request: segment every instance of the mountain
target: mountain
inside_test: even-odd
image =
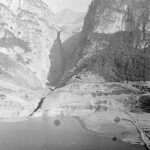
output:
[[[85,14],[86,13],[81,12],[77,12],[72,10],[68,8],[67,8],[62,11],[61,12],[57,12],[55,15],[55,19],[60,28],[61,32],[62,30],[62,36],[61,34],[62,41],[64,41],[73,35],[73,34],[81,31],[83,25]]]
[[[68,63],[67,68],[71,67],[62,80],[62,82],[73,76],[84,69],[90,70],[104,77],[108,81],[138,81],[149,80],[148,70],[148,66],[149,52],[148,53],[149,45],[149,33],[144,34],[142,29],[141,31],[142,22],[142,17],[144,10],[146,14],[146,9],[149,4],[146,0],[144,2],[131,0],[133,1],[127,0],[124,1],[120,0],[105,0],[94,0],[89,7],[87,15],[85,16],[84,23],[82,30],[80,34],[79,41],[77,46],[75,46],[74,52],[71,59]],[[147,22],[145,30],[149,31],[149,24],[147,20]],[[147,42],[146,47],[143,48],[145,42]],[[143,37],[143,33],[146,38],[142,39]],[[145,53],[147,54],[145,58]],[[130,5],[132,6],[130,9]],[[147,5],[146,7],[145,2]]]
[[[18,62],[23,64],[24,66],[29,68],[34,72],[36,73],[39,79],[42,83],[46,82],[46,77],[47,77],[50,65],[49,56],[48,58],[49,53],[57,34],[57,28],[54,21],[53,16],[53,14],[48,7],[48,6],[41,1],[40,0],[36,1],[32,0],[21,0],[16,3],[17,2],[12,0],[8,1],[4,1],[0,0],[1,6],[1,31],[3,35],[1,39],[0,38],[2,45],[0,46],[5,48],[5,52],[9,55],[13,52],[13,56]],[[6,47],[5,45],[9,45],[11,47]],[[8,48],[10,48],[13,50],[8,50]],[[11,36],[8,39],[7,36]],[[3,41],[7,41],[8,42],[3,42]],[[12,44],[7,44],[7,43],[11,43]],[[16,7],[13,6],[15,5]],[[17,49],[19,48],[20,50]],[[24,52],[21,51],[23,50]]]
[[[0,109],[0,115],[4,114],[7,116],[16,116],[21,115],[26,116],[30,114],[35,108],[38,104],[43,95],[43,89],[47,80],[48,75],[51,64],[49,57],[50,51],[56,38],[57,34],[57,26],[55,23],[53,14],[47,5],[40,0],[0,0],[0,83],[1,81],[0,93],[3,94],[3,100],[0,107],[4,109]],[[9,107],[5,104],[8,103]]]
[[[57,12],[55,15],[56,21],[60,24],[64,25],[68,24],[72,24],[79,21],[80,19],[80,23],[82,23],[85,15],[85,13],[79,12],[74,11],[68,8],[65,9],[60,12]]]
[[[90,131],[107,135],[114,141],[118,139],[133,144],[147,144],[150,130],[150,101],[149,103],[150,95],[150,70],[149,66],[150,60],[150,38],[149,34],[150,24],[149,20],[150,16],[149,10],[150,6],[149,0],[93,0],[85,17],[78,15],[70,10],[65,10],[67,20],[63,19],[60,24],[56,23],[55,16],[51,11],[46,4],[39,0],[0,0],[0,118],[10,118],[12,119],[21,117],[48,116],[53,117],[64,116],[77,118],[81,123],[82,126]],[[84,17],[83,29],[80,25],[77,31],[75,27],[83,21]],[[48,87],[44,84],[49,80]],[[62,41],[61,36],[64,38]]]

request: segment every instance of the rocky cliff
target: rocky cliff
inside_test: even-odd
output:
[[[43,96],[43,90],[42,90],[45,85],[51,64],[48,56],[55,40],[57,35],[57,28],[55,22],[53,18],[53,14],[47,5],[40,0],[0,0],[0,84],[0,98],[1,102],[0,107],[0,116],[3,117],[27,116],[32,113],[37,106],[40,100]]]
[[[51,64],[50,70],[49,71],[48,80],[50,85],[54,86],[59,82],[62,77],[63,76],[66,63],[64,50],[63,49],[60,37],[60,32],[58,32],[57,37],[54,43],[49,56]]]
[[[70,68],[68,72],[64,77],[62,81],[68,81],[66,80],[75,74],[84,69],[90,70],[102,76],[108,81],[129,81],[150,80],[146,72],[148,72],[145,55],[149,48],[149,19],[147,19],[149,15],[148,7],[150,6],[149,1],[145,1],[125,0],[126,1],[118,0],[94,0],[89,7],[89,9],[84,21],[84,25],[81,33],[79,38],[79,42],[73,53],[72,60],[68,63],[67,68]],[[144,15],[146,17],[143,19]]]
[[[36,1],[32,0],[18,0],[17,2],[12,0],[8,1],[4,1],[0,0],[0,9],[1,21],[0,19],[1,27],[1,36],[0,43],[1,51],[16,59],[17,63],[21,63],[24,67],[26,67],[36,74],[36,75],[43,84],[44,82],[45,84],[48,73],[50,65],[50,61],[48,56],[50,52],[50,50],[57,35],[55,22],[54,22],[53,18],[53,14],[48,7],[48,6],[41,1],[40,0]]]

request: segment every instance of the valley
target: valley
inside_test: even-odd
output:
[[[64,118],[73,118],[79,121],[81,126],[88,132],[98,135],[104,136],[119,141],[127,146],[134,144],[140,149],[146,148],[150,149],[150,70],[149,66],[150,50],[150,24],[149,20],[150,14],[150,4],[148,0],[93,0],[90,5],[87,12],[78,12],[67,8],[57,13],[52,12],[48,5],[40,0],[7,0],[9,1],[0,0],[0,122],[3,123],[28,121],[35,123],[39,118],[46,119],[60,117],[60,120]],[[43,120],[41,120],[37,123],[41,124]],[[145,145],[140,147],[139,145]]]

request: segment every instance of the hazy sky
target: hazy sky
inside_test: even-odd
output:
[[[92,0],[42,0],[47,3],[53,12],[57,12],[62,10],[66,8],[68,8],[78,11],[83,12],[87,11],[89,5]]]

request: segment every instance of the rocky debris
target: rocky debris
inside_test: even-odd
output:
[[[144,83],[139,83],[137,84],[133,84],[134,87],[138,89],[139,89],[140,92],[144,94],[149,93],[150,93],[150,90],[149,85],[143,84]]]

